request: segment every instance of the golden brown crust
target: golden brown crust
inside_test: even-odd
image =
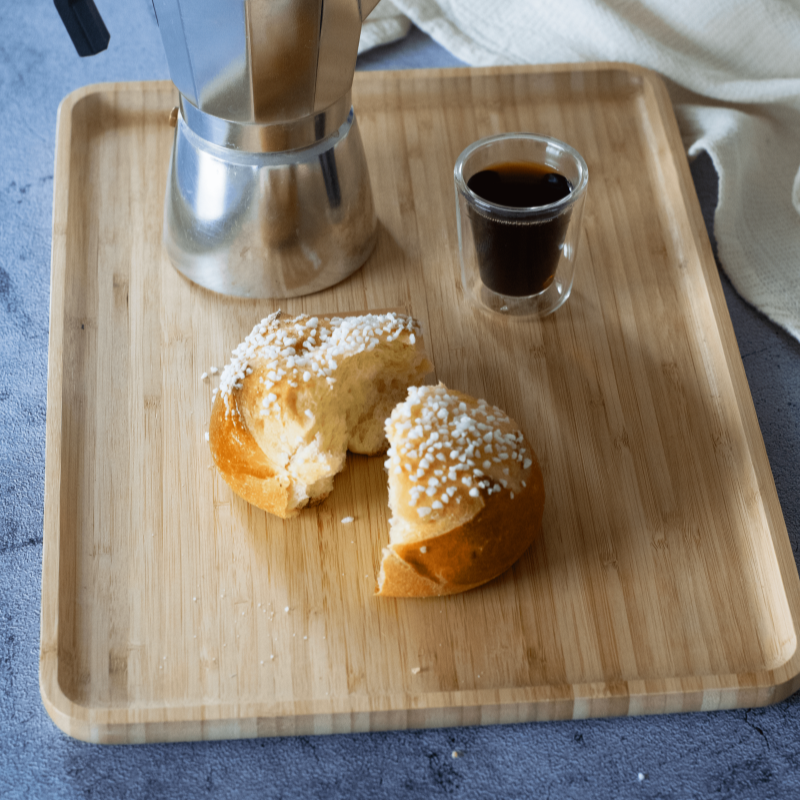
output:
[[[300,509],[288,509],[289,499],[289,480],[276,475],[272,465],[246,428],[239,413],[226,414],[226,406],[221,396],[217,395],[213,405],[209,429],[209,442],[213,459],[223,479],[238,495],[259,508],[285,518],[297,515]]]
[[[222,372],[209,427],[209,442],[214,460],[227,484],[244,499],[270,513],[286,518],[296,516],[302,508],[322,502],[332,490],[334,476],[344,468],[347,450],[371,455],[385,449],[384,419],[411,384],[422,382],[432,367],[424,351],[419,327],[413,318],[392,313],[333,317],[285,317],[278,312],[260,321],[233,353],[233,358]]]
[[[468,521],[440,535],[408,544],[390,545],[384,552],[381,580],[377,595],[394,597],[421,597],[440,596],[462,592],[486,583],[506,571],[524,552],[540,534],[545,497],[541,467],[529,447],[532,463],[526,480],[527,486],[512,499],[506,490],[487,497],[483,508]]]

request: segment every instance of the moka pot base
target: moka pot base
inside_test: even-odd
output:
[[[169,168],[164,208],[163,243],[173,265],[187,278],[209,290],[228,295],[256,298],[287,298],[311,294],[340,282],[362,266],[375,246],[377,222],[363,145],[348,93],[324,112],[288,123],[264,125],[230,122],[203,112],[181,98]]]

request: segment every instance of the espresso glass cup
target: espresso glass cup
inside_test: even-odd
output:
[[[464,150],[456,161],[454,172],[459,249],[463,289],[471,302],[483,310],[513,317],[543,317],[553,312],[566,302],[573,285],[576,253],[581,231],[582,215],[588,179],[588,168],[582,156],[571,146],[551,137],[526,133],[508,133],[477,140]],[[507,205],[480,195],[468,185],[477,174],[496,167],[503,173],[528,172],[544,175],[555,173],[569,183],[569,192],[559,199],[529,206]],[[479,178],[472,184],[477,189]]]

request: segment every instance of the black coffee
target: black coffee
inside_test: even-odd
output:
[[[494,292],[510,296],[528,296],[541,292],[550,285],[557,269],[572,210],[568,209],[557,217],[543,221],[503,221],[488,218],[471,206],[469,210],[482,283]],[[494,165],[473,175],[467,182],[468,187],[483,199],[496,204],[518,208],[541,206],[556,202],[569,195],[573,187],[567,178],[543,165],[527,162],[507,162]]]

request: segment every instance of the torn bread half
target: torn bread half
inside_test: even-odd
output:
[[[501,410],[480,399],[474,398],[441,385],[410,387],[406,400],[395,407],[385,425],[390,446],[386,463],[389,485],[390,541],[383,553],[377,593],[382,596],[405,597],[441,596],[464,591],[492,580],[510,567],[540,534],[545,496],[541,470],[533,450],[516,423]]]
[[[344,317],[300,316],[292,318],[277,312],[262,320],[235,350],[231,362],[224,368],[213,404],[208,439],[215,464],[230,487],[248,502],[283,518],[295,516],[305,506],[320,502],[332,491],[334,476],[344,468],[347,451],[370,455],[384,452],[387,446],[384,424],[393,407],[405,397],[409,386],[421,384],[432,371],[417,322],[409,316],[392,313]]]

